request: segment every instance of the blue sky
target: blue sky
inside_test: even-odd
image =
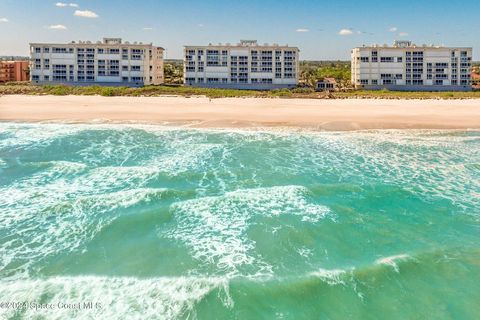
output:
[[[28,42],[67,42],[73,40],[99,40],[103,37],[120,37],[128,41],[152,42],[167,49],[167,58],[182,58],[182,45],[201,45],[210,43],[229,42],[234,43],[241,39],[256,39],[261,43],[277,43],[298,46],[301,50],[301,59],[317,60],[336,59],[349,60],[350,48],[364,44],[391,43],[396,39],[409,39],[418,44],[441,44],[455,46],[474,46],[474,60],[480,60],[480,0],[464,0],[460,3],[453,0],[403,0],[399,1],[381,0],[328,0],[242,0],[196,0],[170,1],[156,0],[72,0],[66,1],[30,0],[0,0],[0,55],[28,55]]]

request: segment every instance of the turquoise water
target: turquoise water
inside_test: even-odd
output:
[[[26,302],[16,309],[0,305],[0,319],[67,319],[72,318],[101,319],[476,319],[480,313],[480,132],[440,131],[374,131],[339,133],[286,130],[201,130],[149,125],[112,125],[26,124],[0,123],[0,302]],[[40,308],[41,304],[52,304],[54,309]],[[92,308],[84,307],[83,302],[96,303]]]

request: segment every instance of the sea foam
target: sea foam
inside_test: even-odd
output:
[[[283,186],[275,187],[232,191],[220,196],[202,198],[174,203],[171,208],[177,224],[166,235],[183,243],[189,247],[192,252],[193,257],[205,263],[216,265],[219,272],[234,275],[242,274],[242,267],[254,264],[265,271],[272,267],[262,265],[262,258],[254,254],[255,242],[248,238],[247,233],[251,220],[255,216],[274,217],[278,215],[292,215],[297,216],[306,223],[315,223],[331,212],[327,207],[311,203],[307,201],[308,189],[298,186]],[[255,270],[260,273],[262,270]]]
[[[77,277],[57,277],[42,279],[34,279],[11,281],[0,281],[0,292],[11,301],[29,303],[27,308],[20,310],[23,319],[43,318],[52,319],[118,319],[119,317],[127,319],[164,319],[195,318],[195,306],[210,293],[214,291],[218,291],[217,299],[227,307],[231,307],[233,303],[229,295],[227,280],[220,278],[164,277],[147,279],[127,278],[113,278],[93,276],[79,276]],[[14,317],[16,310],[5,308],[0,308],[0,319]],[[53,305],[53,309],[36,309],[29,307],[40,303]],[[92,302],[91,307],[85,307],[84,303]],[[76,307],[78,303],[80,307]]]

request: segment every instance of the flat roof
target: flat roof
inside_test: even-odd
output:
[[[473,47],[449,47],[445,46],[429,45],[425,45],[417,46],[419,45],[402,46],[380,45],[365,45],[358,47],[353,48],[355,49],[458,49],[473,50]]]
[[[117,47],[125,46],[148,47],[152,47],[159,48],[163,50],[165,50],[164,48],[159,46],[155,46],[151,43],[129,43],[125,42],[121,43],[114,43],[94,42],[90,42],[90,43],[81,41],[83,42],[56,43],[43,43],[37,42],[33,43],[29,43],[30,46],[48,46],[71,47],[86,46],[84,47],[92,46]]]
[[[184,45],[184,48],[260,48],[258,49],[265,48],[287,48],[296,50],[300,51],[298,47],[292,47],[287,44],[285,45],[281,45],[276,43],[270,44],[266,43],[260,44],[255,40],[241,40],[240,43],[234,43],[236,44],[228,43],[220,43],[216,44],[210,43],[207,45]]]

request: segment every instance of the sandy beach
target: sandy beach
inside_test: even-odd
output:
[[[111,97],[89,96],[38,96],[14,95],[0,97],[0,121],[15,121],[28,122],[51,121],[80,122],[102,121],[107,122],[126,122],[173,123],[198,127],[242,127],[265,126],[287,126],[315,128],[322,130],[399,129],[480,129],[480,100],[378,100],[356,99],[333,100],[297,99],[267,99],[239,98],[211,99],[199,97],[190,98],[178,97]]]

